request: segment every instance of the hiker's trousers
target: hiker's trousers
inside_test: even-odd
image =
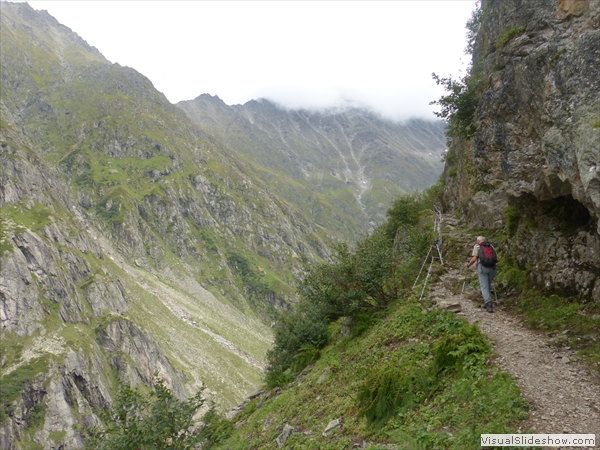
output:
[[[496,273],[496,267],[486,267],[481,264],[477,264],[477,270],[480,286],[484,301],[484,304],[491,304],[492,300],[491,293],[491,287],[492,281]]]

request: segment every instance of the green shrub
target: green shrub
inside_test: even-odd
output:
[[[414,397],[410,383],[410,378],[402,375],[397,369],[386,367],[384,370],[372,373],[361,387],[357,396],[357,400],[361,408],[361,413],[366,417],[368,425],[372,427],[381,427],[394,415],[400,406],[406,409],[411,409],[414,405]]]
[[[319,348],[313,345],[303,345],[296,354],[293,359],[294,360],[291,368],[293,372],[298,373],[311,364],[319,359],[321,355]]]
[[[388,237],[393,240],[393,255],[404,260],[415,255],[422,259],[426,255],[431,242],[433,221],[432,217],[434,206],[443,188],[443,180],[441,176],[439,182],[422,193],[402,197],[394,201],[387,213],[387,221],[383,226]]]
[[[265,384],[268,389],[271,389],[277,387],[282,387],[286,386],[292,382],[295,378],[296,374],[292,372],[291,368],[285,368],[285,369],[281,366],[271,366],[271,364],[265,374]]]
[[[441,176],[437,183],[421,193],[403,196],[395,200],[386,213],[387,219],[385,226],[389,238],[394,239],[397,232],[401,228],[418,226],[419,222],[427,215],[431,213],[444,187],[443,182],[443,176]]]
[[[371,314],[367,313],[358,313],[352,318],[351,329],[351,337],[355,338],[362,335],[366,331],[370,328],[376,323],[377,319],[376,315]]]
[[[334,321],[343,316],[354,316],[359,313],[369,311],[377,311],[387,306],[391,300],[397,298],[398,286],[393,275],[400,261],[392,256],[392,242],[386,234],[384,228],[380,227],[369,236],[358,243],[353,253],[346,244],[339,245],[335,248],[336,252],[329,263],[322,263],[307,267],[307,274],[300,284],[299,291],[303,299],[315,305],[323,311],[328,321]]]
[[[275,326],[273,347],[267,353],[267,368],[265,380],[269,387],[283,386],[290,382],[295,372],[303,369],[302,363],[312,359],[308,364],[318,357],[318,349],[322,348],[328,341],[328,323],[318,306],[308,302],[301,302],[295,311],[287,312],[281,315]],[[295,357],[302,352],[303,356]],[[291,368],[295,364],[295,371]]]
[[[458,334],[447,334],[437,343],[434,349],[434,367],[437,372],[450,371],[455,371],[462,373],[466,371],[475,373],[480,372],[483,368],[487,359],[491,354],[491,346],[487,341],[477,326],[473,324],[469,325],[465,324]]]
[[[200,432],[200,439],[202,443],[202,450],[209,450],[223,442],[230,437],[234,429],[234,424],[230,421],[226,419],[216,411],[214,407],[211,407],[207,413],[202,417],[203,427]]]
[[[481,94],[479,87],[480,77],[469,74],[460,79],[455,79],[451,76],[447,78],[442,78],[433,73],[431,77],[449,93],[430,103],[430,104],[440,106],[441,110],[438,112],[434,112],[435,116],[448,120],[448,127],[446,133],[448,137],[457,137],[466,140],[470,140],[474,135],[476,130],[474,120],[475,113]]]
[[[27,383],[32,381],[41,374],[47,371],[49,357],[42,357],[31,361],[19,367],[7,375],[0,378],[0,424],[13,412],[14,408],[12,404],[24,389]],[[6,353],[3,350],[2,354]]]
[[[172,392],[165,386],[163,380],[156,378],[151,391],[147,395],[139,391],[126,386],[121,387],[116,397],[112,408],[101,415],[104,425],[103,429],[96,428],[86,429],[86,448],[94,450],[190,450],[196,448],[197,444],[208,438],[197,425],[193,415],[204,405],[203,388],[187,401],[182,401],[173,396]]]
[[[399,413],[406,413],[410,411],[439,388],[439,383],[435,372],[428,368],[414,368],[409,372],[403,372],[397,368],[386,366],[381,370],[374,370],[360,388],[357,396],[357,400],[361,409],[361,414],[366,417],[368,426],[375,428],[382,427],[390,418]]]
[[[404,196],[394,201],[386,213],[387,219],[385,226],[386,233],[389,239],[394,239],[398,230],[406,227],[407,226],[414,226],[422,215],[424,208],[421,197],[418,195],[411,195],[409,196]]]

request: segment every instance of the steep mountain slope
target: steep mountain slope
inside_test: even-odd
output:
[[[245,160],[218,139],[222,133],[204,132],[180,109],[155,90],[149,80],[132,69],[109,63],[100,53],[45,12],[34,11],[28,4],[1,3],[0,193],[0,392],[0,448],[80,448],[83,442],[75,424],[98,424],[98,412],[109,405],[119,382],[148,385],[156,372],[178,396],[185,396],[204,383],[219,406],[232,406],[261,382],[264,355],[271,342],[270,320],[282,308],[289,308],[295,300],[294,288],[301,255],[311,262],[327,255],[329,242],[339,239],[352,240],[366,229],[351,190],[321,191],[303,180],[290,178],[279,168]]]
[[[74,423],[97,423],[96,413],[109,404],[118,379],[131,384],[149,383],[156,371],[180,397],[205,382],[220,404],[231,404],[261,380],[261,361],[270,341],[270,331],[249,303],[229,261],[222,239],[241,227],[233,213],[238,209],[227,189],[211,183],[204,169],[194,171],[198,136],[186,130],[185,117],[152,88],[150,82],[132,70],[113,66],[54,19],[27,6],[2,3],[2,94],[0,138],[2,148],[0,308],[1,332],[2,400],[0,446],[31,445],[78,447],[82,444]],[[281,238],[293,228],[278,206],[266,199],[262,206],[273,209],[272,226],[280,227],[269,241],[282,249],[273,256],[295,253]],[[229,220],[221,234],[211,230],[221,227],[220,211]],[[229,165],[232,181],[243,182],[244,178]],[[218,298],[201,285],[219,285]],[[187,200],[196,206],[184,210],[178,206]],[[217,162],[213,162],[215,174],[225,169]],[[211,201],[211,213],[200,207]],[[192,169],[187,173],[176,170],[184,165]],[[206,274],[206,268],[214,264],[218,269]],[[160,147],[163,138],[174,147]],[[249,222],[262,225],[247,212]],[[165,135],[165,123],[175,132]],[[168,172],[174,175],[161,183]]]
[[[359,109],[333,110],[321,112],[302,110],[286,110],[264,99],[251,101],[243,105],[227,106],[219,98],[204,94],[193,100],[177,103],[191,119],[224,142],[242,158],[253,161],[313,187],[315,191],[325,195],[336,205],[352,216],[359,217],[362,223],[381,224],[391,199],[401,194],[425,189],[436,182],[442,165],[441,158],[445,148],[444,123],[440,121],[410,120],[403,124],[386,121],[367,111]],[[292,202],[303,202],[302,198],[288,191],[287,196]]]

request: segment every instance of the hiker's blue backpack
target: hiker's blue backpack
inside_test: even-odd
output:
[[[487,242],[483,242],[479,244],[478,257],[479,261],[483,266],[488,267],[495,267],[498,260],[498,258],[495,250],[491,244]]]

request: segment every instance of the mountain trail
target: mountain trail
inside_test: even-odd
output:
[[[490,314],[481,307],[483,301],[479,288],[469,284],[477,278],[474,268],[469,269],[462,298],[461,292],[465,277],[465,265],[468,259],[476,236],[459,231],[456,218],[444,216],[444,234],[450,234],[457,245],[464,246],[464,261],[445,263],[445,270],[436,281],[429,286],[428,297],[443,307],[463,317],[471,323],[477,323],[481,329],[491,340],[496,354],[494,361],[501,369],[512,374],[524,398],[531,404],[530,417],[522,423],[518,432],[544,434],[596,434],[596,448],[600,448],[600,380],[586,368],[569,347],[557,349],[553,347],[551,338],[529,328],[516,316],[504,309],[500,299],[500,305],[494,300],[494,313]]]

